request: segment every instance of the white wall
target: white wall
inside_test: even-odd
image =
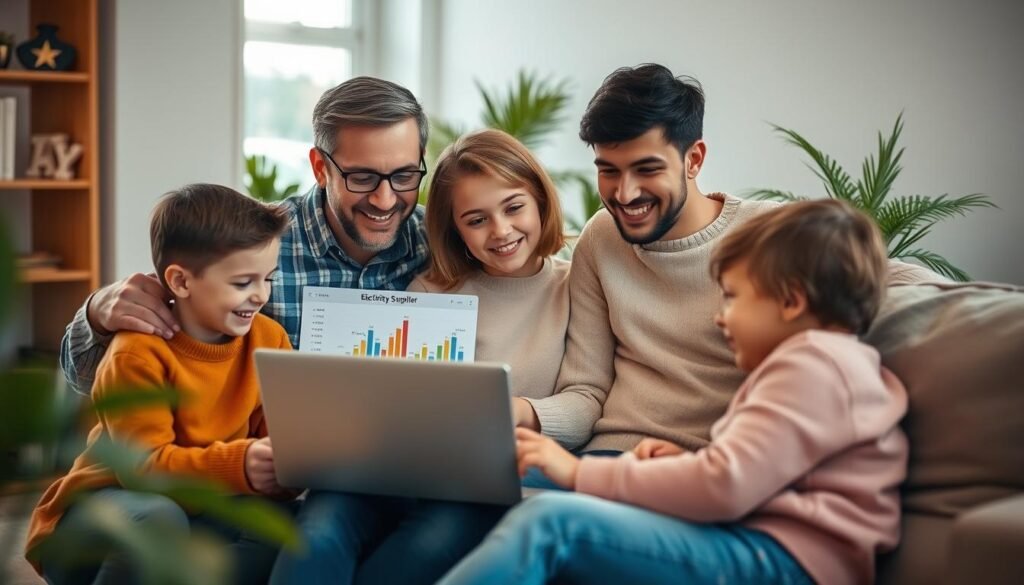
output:
[[[102,89],[104,234],[103,251],[106,283],[137,271],[152,272],[148,230],[149,213],[158,197],[171,188],[192,182],[213,182],[239,187],[240,168],[241,62],[240,58],[241,2],[196,0],[106,0],[102,17],[103,83]]]
[[[899,111],[905,112],[903,173],[893,194],[956,195],[979,192],[991,195],[1001,210],[982,210],[944,224],[925,243],[978,278],[1024,284],[1019,235],[1024,227],[1024,123],[1020,98],[1024,93],[1024,34],[1024,2],[946,0],[830,2],[737,0],[728,2],[698,2],[690,0],[517,0],[441,0],[439,76],[437,80],[441,117],[478,125],[481,105],[472,81],[503,88],[521,67],[573,80],[574,98],[561,132],[539,154],[553,168],[592,169],[591,154],[575,136],[585,104],[605,76],[619,66],[659,61],[678,74],[692,74],[703,83],[707,97],[705,133],[710,155],[698,183],[705,192],[718,190],[739,194],[758,187],[774,187],[813,195],[824,194],[798,152],[771,133],[768,122],[798,130],[859,176],[861,158],[876,147],[876,131],[890,129]]]

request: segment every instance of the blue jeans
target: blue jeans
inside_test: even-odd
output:
[[[149,534],[186,539],[195,532],[204,531],[217,537],[226,544],[232,571],[232,583],[247,584],[265,584],[278,552],[278,547],[263,542],[234,527],[204,516],[188,516],[180,506],[168,497],[158,494],[131,491],[119,488],[105,488],[88,495],[88,499],[98,499],[119,509],[132,524]],[[67,533],[81,548],[60,559],[40,559],[45,580],[52,585],[79,585],[130,584],[143,582],[144,578],[129,556],[122,551],[119,544],[110,540],[107,532],[98,528],[93,520],[82,515],[82,507],[73,504],[61,518],[54,533]],[[279,504],[284,511],[291,512],[295,504],[290,502]],[[260,496],[237,496],[243,498]]]
[[[528,498],[507,514],[486,540],[439,582],[444,585],[481,584],[542,584],[547,582],[600,584],[637,583],[651,584],[708,583],[811,584],[812,580],[792,556],[769,535],[735,524],[697,524],[627,505],[575,493],[549,492]]]
[[[307,544],[306,554],[280,553],[270,578],[273,584],[323,583],[412,584],[432,584],[479,543],[507,510],[506,506],[497,506],[347,493],[311,491],[297,516],[298,527]]]

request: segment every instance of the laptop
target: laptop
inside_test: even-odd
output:
[[[277,479],[284,486],[382,495],[508,505],[523,498],[517,468],[509,388],[509,366],[497,363],[464,363],[354,357],[280,350],[258,349],[255,356],[266,420],[274,451]]]

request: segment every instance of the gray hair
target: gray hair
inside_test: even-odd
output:
[[[387,126],[415,117],[419,130],[421,152],[425,150],[428,137],[428,126],[427,117],[422,107],[408,89],[389,81],[365,76],[350,79],[325,92],[314,107],[312,119],[315,145],[329,153],[335,150],[338,130],[347,126]]]

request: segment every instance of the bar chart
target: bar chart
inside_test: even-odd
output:
[[[303,294],[302,318],[299,350],[306,351],[385,359],[402,359],[426,361],[473,362],[478,302],[476,296],[306,287]]]

